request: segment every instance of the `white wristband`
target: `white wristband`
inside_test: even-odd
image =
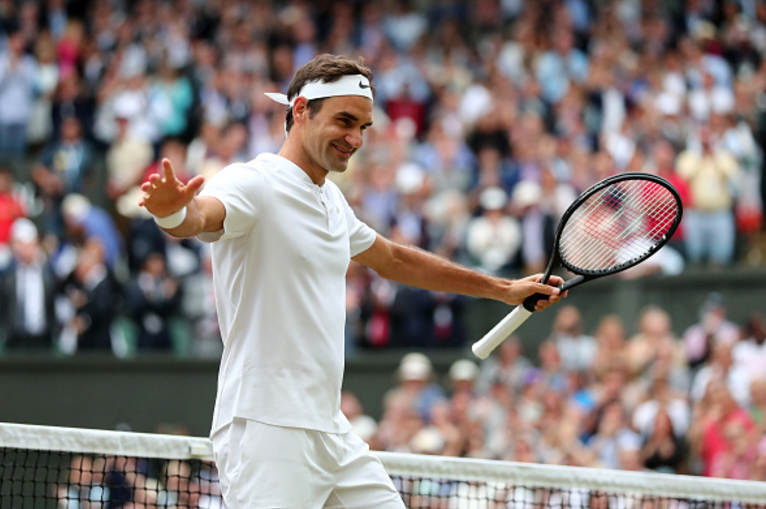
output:
[[[177,227],[181,225],[184,221],[186,217],[187,212],[187,208],[185,205],[183,208],[167,216],[161,218],[153,216],[154,220],[158,226],[164,229],[172,229]]]

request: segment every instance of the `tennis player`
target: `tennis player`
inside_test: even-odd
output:
[[[231,509],[404,508],[402,501],[380,462],[370,453],[366,444],[352,433],[350,425],[339,409],[344,362],[345,274],[352,259],[375,270],[382,277],[429,290],[459,293],[517,304],[536,292],[550,296],[537,305],[539,311],[562,298],[557,289],[538,283],[540,275],[514,281],[484,275],[415,248],[394,244],[357,219],[338,187],[326,178],[329,172],[344,172],[352,155],[362,146],[365,130],[371,126],[375,89],[372,72],[360,62],[333,55],[320,55],[300,68],[292,79],[287,94],[267,94],[287,107],[286,140],[278,154],[263,154],[249,162],[229,165],[208,180],[196,176],[185,185],[177,180],[170,160],[162,160],[163,175],[155,174],[143,185],[141,202],[166,232],[176,237],[197,237],[212,244],[216,304],[224,345],[211,436],[226,505]],[[562,282],[559,278],[550,278],[553,286]]]

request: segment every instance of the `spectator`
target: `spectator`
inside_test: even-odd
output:
[[[751,383],[766,376],[766,322],[763,317],[759,312],[753,312],[743,330],[742,339],[733,345],[732,352],[732,357],[735,365],[743,368],[747,375],[750,382]]]
[[[700,321],[689,327],[684,333],[683,338],[688,364],[694,369],[705,363],[709,358],[714,348],[719,344],[733,345],[739,338],[739,329],[736,325],[727,319],[726,307],[722,296],[717,293],[710,293],[700,308]]]
[[[0,333],[6,350],[25,350],[50,351],[59,329],[54,310],[57,282],[39,241],[37,228],[29,219],[19,218],[13,224],[10,234],[11,251],[13,256],[10,266],[0,273]]]
[[[477,382],[477,390],[479,394],[486,394],[494,384],[499,384],[513,390],[513,393],[519,393],[529,370],[533,368],[530,361],[522,355],[521,342],[518,336],[512,336],[501,343],[495,354],[480,364],[480,371]]]
[[[703,125],[699,131],[699,148],[688,148],[678,156],[677,169],[679,175],[687,181],[691,190],[692,206],[685,211],[685,232],[686,252],[690,262],[695,263],[707,262],[716,266],[727,265],[733,261],[735,228],[732,210],[734,194],[732,190],[738,179],[739,168],[735,159],[726,150],[716,150],[709,127]]]
[[[97,240],[102,247],[104,259],[109,269],[113,269],[122,255],[124,244],[111,216],[104,210],[92,204],[85,196],[71,192],[64,199],[61,206],[65,227],[69,238],[84,242],[91,240]]]
[[[0,165],[0,271],[7,264],[10,257],[9,246],[12,226],[18,218],[26,217],[27,213],[25,204],[15,187],[16,183],[10,168]]]
[[[597,344],[593,337],[584,334],[581,315],[578,309],[573,306],[566,305],[559,308],[553,322],[550,339],[556,346],[567,370],[584,371],[588,369],[597,350]]]
[[[0,157],[7,157],[20,158],[26,154],[27,143],[26,139],[27,123],[34,103],[33,88],[36,72],[36,65],[34,59],[24,53],[25,38],[21,32],[17,31],[9,34],[4,49],[0,55],[0,102],[3,106],[0,110]]]
[[[626,358],[633,374],[637,375],[650,369],[662,347],[667,347],[671,353],[671,370],[681,369],[685,363],[685,355],[682,343],[673,336],[670,314],[658,307],[651,306],[644,309],[638,319],[638,333],[629,339]]]
[[[61,130],[61,138],[48,145],[44,150],[38,162],[33,169],[32,178],[37,187],[39,196],[43,202],[44,224],[47,230],[59,234],[63,233],[63,220],[60,209],[61,203],[65,196],[71,193],[88,193],[95,189],[93,149],[89,143],[84,140],[80,121],[74,117],[68,117],[62,121]]]
[[[701,401],[706,393],[708,385],[714,381],[724,383],[731,396],[741,408],[748,407],[750,400],[749,388],[750,379],[744,367],[733,364],[732,353],[732,345],[720,344],[714,348],[710,360],[694,376],[690,392],[690,397],[693,402]]]
[[[139,113],[139,103],[126,95],[114,103],[114,112],[116,127],[116,134],[106,155],[107,185],[107,193],[111,199],[116,200],[132,187],[141,183],[143,176],[153,157],[153,149],[149,140],[129,129],[131,119]]]
[[[659,410],[655,416],[650,435],[645,435],[640,454],[644,467],[662,473],[681,474],[686,472],[685,461],[687,451],[682,434],[676,432],[670,417],[665,410]]]
[[[443,390],[433,382],[433,375],[431,362],[425,355],[418,353],[408,353],[401,360],[398,370],[399,385],[386,394],[385,399],[400,400],[406,406],[413,409],[422,421],[427,421],[432,407],[436,401],[444,398]]]
[[[504,191],[498,187],[490,187],[481,192],[480,203],[482,210],[482,215],[471,220],[468,224],[466,234],[467,238],[466,242],[467,250],[479,269],[485,272],[493,274],[501,274],[506,272],[513,263],[521,244],[521,232],[518,221],[514,218],[505,214],[504,210],[507,204],[507,197]]]
[[[66,323],[61,340],[61,347],[65,353],[73,353],[77,351],[108,351],[112,348],[111,339],[111,328],[115,315],[116,300],[119,296],[118,286],[106,266],[103,247],[97,240],[93,239],[86,242],[80,251],[75,269],[62,284],[67,310],[65,314]]]
[[[37,62],[34,89],[36,93],[35,101],[31,111],[26,133],[29,144],[34,147],[44,144],[53,131],[52,118],[52,102],[59,79],[59,71],[54,59],[54,43],[49,36],[44,36],[39,38],[35,46],[35,54]]]
[[[695,406],[693,419],[689,434],[689,439],[693,452],[701,459],[700,475],[711,476],[716,472],[723,472],[727,458],[733,451],[733,445],[726,437],[727,426],[742,426],[746,432],[753,429],[754,425],[746,411],[739,407],[722,380],[715,380],[707,386],[704,396]]]
[[[479,368],[473,361],[465,359],[459,359],[451,365],[448,373],[453,393],[465,392],[471,395],[475,394],[475,386],[479,373]]]
[[[170,322],[178,311],[181,297],[178,282],[167,274],[167,269],[164,256],[160,253],[154,252],[147,256],[137,277],[126,289],[126,305],[132,318],[138,325],[138,336],[137,347],[139,351],[167,351],[173,348],[173,340],[170,326]]]
[[[580,50],[574,47],[574,37],[571,29],[563,28],[551,35],[551,49],[541,55],[535,66],[535,75],[542,92],[542,98],[549,103],[558,103],[566,94],[572,82],[579,83],[584,82],[588,74],[588,59]]]
[[[620,451],[626,449],[636,449],[640,447],[641,437],[631,430],[626,421],[626,410],[619,401],[612,401],[603,406],[596,425],[596,433],[589,439],[588,444],[597,454],[599,463],[606,468],[620,468]]]

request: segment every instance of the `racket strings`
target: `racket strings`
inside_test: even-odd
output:
[[[623,251],[623,258],[629,259],[643,255],[647,250],[646,242],[638,242],[639,249],[633,244],[624,242],[627,236],[635,234],[632,227],[639,223],[643,223],[643,218],[639,217],[635,210],[632,210],[633,217],[628,218],[629,225],[625,227],[616,236],[608,238],[606,241],[600,237],[602,233],[595,233],[591,230],[590,242],[581,244],[580,247],[585,251],[590,250],[593,259],[598,259],[609,253],[612,250],[615,243],[622,242],[621,247]],[[672,212],[669,214],[663,214],[663,219],[656,222],[655,226],[650,231],[645,234],[644,238],[652,240],[655,243],[661,239],[664,234],[668,231],[675,218],[676,206],[665,206],[663,207],[655,207],[653,211]]]
[[[655,241],[663,236],[656,234],[667,232],[675,215],[673,205],[656,207],[642,211],[634,206],[636,201],[631,195],[630,189],[608,189],[589,200],[581,213],[579,224],[585,225],[579,242],[569,242],[578,249],[567,251],[579,253],[578,260],[568,259],[570,263],[581,261],[577,266],[584,265],[590,269],[607,267],[616,261],[614,255],[615,246],[619,246],[622,251],[621,259],[629,259],[633,256],[642,256],[653,243],[647,245],[646,237]],[[658,211],[662,211],[666,221],[658,220],[654,227],[640,239],[635,235],[637,230],[644,227],[644,219],[650,215],[656,216]],[[625,240],[630,236],[635,240],[639,239],[640,249],[631,250],[632,244]],[[606,206],[607,214],[603,212],[602,206]],[[586,223],[581,220],[585,217],[589,218]],[[579,230],[575,229],[567,230],[570,232]],[[598,219],[597,215],[606,216]],[[610,225],[606,230],[603,225]],[[598,228],[591,227],[597,223]]]
[[[642,211],[629,203],[623,203],[616,211],[606,215],[612,215],[606,220],[611,221],[611,231],[603,229],[604,217],[599,224],[601,228],[597,229],[590,228],[590,224],[586,223],[585,235],[577,245],[581,256],[578,258],[589,258],[593,262],[603,265],[603,260],[608,257],[613,264],[615,246],[619,246],[621,252],[620,261],[625,261],[642,255],[665,234],[672,224],[675,215],[673,206],[661,206],[648,210]],[[657,221],[651,230],[642,232],[642,235],[636,235],[641,228],[645,228],[646,219],[649,215],[656,217],[659,210],[664,216],[664,220]],[[593,204],[599,202],[595,199],[585,213],[593,216]],[[600,198],[609,202],[613,206],[614,200],[602,194]],[[634,242],[627,242],[629,238]],[[625,199],[624,194],[620,199]]]
[[[607,270],[645,255],[664,238],[674,223],[679,211],[675,196],[661,184],[639,180],[619,182],[605,188],[586,200],[565,225],[560,242],[560,251],[562,259],[571,266],[587,270]]]

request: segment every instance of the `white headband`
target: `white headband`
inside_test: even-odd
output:
[[[373,101],[372,90],[368,79],[360,74],[355,75],[345,75],[336,81],[328,82],[317,81],[306,83],[295,97],[290,101],[286,95],[281,93],[265,93],[266,96],[281,104],[292,107],[295,101],[299,97],[304,97],[309,100],[340,96],[359,96],[366,97]]]

